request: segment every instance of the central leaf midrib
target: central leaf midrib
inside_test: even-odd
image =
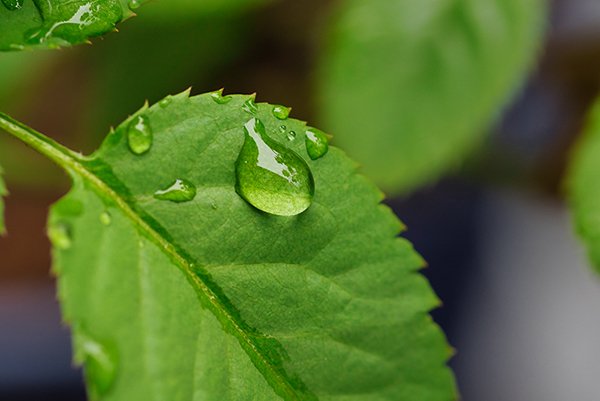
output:
[[[222,317],[231,323],[232,333],[241,343],[246,343],[255,353],[258,358],[283,387],[278,391],[274,388],[275,392],[283,396],[282,392],[288,395],[292,395],[297,399],[296,389],[281,375],[277,372],[267,358],[260,352],[258,347],[242,327],[243,325],[227,307],[214,290],[196,274],[192,270],[193,263],[180,253],[175,245],[163,237],[155,230],[130,206],[128,202],[99,177],[89,170],[75,159],[72,158],[75,170],[92,184],[103,194],[107,196],[116,203],[125,215],[129,217],[139,231],[150,239],[179,266],[188,278],[195,284],[196,290],[212,307],[211,311],[217,318]],[[248,349],[242,345],[243,350],[248,354]],[[255,359],[249,355],[251,360],[256,363]],[[231,331],[224,327],[225,332]],[[267,380],[272,387],[271,381]]]
[[[82,164],[83,156],[76,154],[53,140],[0,112],[0,127],[49,158],[69,173],[76,173],[92,185],[103,195],[111,199],[134,224],[139,231],[157,245],[162,252],[166,253],[196,287],[196,291],[210,306],[210,310],[224,327],[223,319],[230,323],[232,330],[223,327],[224,331],[236,337],[242,347],[260,373],[275,392],[286,400],[302,400],[296,389],[272,364],[242,327],[244,323],[237,320],[234,313],[228,309],[215,291],[197,275],[192,270],[193,263],[187,260],[177,249],[175,245],[163,237],[146,222],[112,187]],[[265,372],[258,367],[257,363],[263,364]]]

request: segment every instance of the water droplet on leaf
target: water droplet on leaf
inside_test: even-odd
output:
[[[118,360],[115,352],[111,352],[108,347],[86,335],[80,333],[76,334],[78,359],[83,362],[86,382],[92,399],[98,399],[108,393],[112,386],[116,377]]]
[[[287,119],[290,113],[291,109],[291,108],[280,105],[274,105],[272,111],[273,115],[278,119],[283,120]]]
[[[187,180],[177,179],[175,182],[165,189],[158,191],[154,193],[154,198],[161,200],[166,200],[178,203],[187,202],[192,200],[195,198],[197,191],[195,186]]]
[[[142,2],[139,0],[130,0],[128,7],[131,9],[129,10],[134,10],[140,7]]]
[[[23,4],[23,0],[2,0],[2,4],[3,4],[5,8],[11,11],[14,11],[22,8]]]
[[[127,137],[130,150],[137,155],[141,155],[149,151],[152,145],[153,139],[153,134],[147,117],[142,115],[137,115],[130,123],[128,127]]]
[[[71,226],[64,222],[58,222],[50,225],[48,229],[48,236],[50,240],[54,247],[61,250],[67,250],[71,248],[72,244],[72,239]]]
[[[287,135],[288,140],[291,141],[295,140],[296,136],[296,132],[294,131],[290,131]]]
[[[100,221],[103,225],[108,226],[110,225],[112,221],[112,217],[110,213],[106,211],[100,214]]]
[[[281,125],[279,128],[280,132],[283,134],[285,134],[287,130],[287,127],[285,125]]]
[[[159,101],[159,105],[161,108],[165,108],[169,106],[172,102],[173,99],[171,95],[166,96],[166,97]]]
[[[44,44],[48,47],[53,48],[59,47],[67,43],[73,44],[84,41],[90,36],[94,36],[114,28],[114,22],[122,18],[122,6],[118,0],[106,0],[101,2],[87,1],[63,1],[58,3],[47,1],[34,1],[42,16],[44,23],[42,27],[31,30],[24,35],[27,43],[35,45]]]
[[[306,146],[307,152],[309,156],[313,161],[323,156],[327,153],[329,148],[328,141],[326,134],[319,130],[314,128],[309,128],[306,132]]]
[[[218,104],[225,104],[231,101],[233,96],[229,95],[223,96],[222,94],[222,90],[218,90],[220,91],[211,92],[210,95],[213,101]]]
[[[249,203],[258,209],[274,215],[289,216],[300,214],[311,205],[314,192],[314,180],[309,167],[301,157],[291,150],[286,148],[267,136],[265,128],[261,121],[257,118],[253,118],[244,125],[245,140],[236,163],[236,189],[239,195]]]
[[[243,110],[248,113],[254,115],[258,112],[258,108],[256,104],[255,103],[253,98],[249,98],[246,102],[245,101],[242,107]]]

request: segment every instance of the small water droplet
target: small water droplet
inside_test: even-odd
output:
[[[327,153],[329,148],[328,139],[325,133],[317,129],[313,128],[309,128],[306,132],[306,146],[307,152],[310,158],[314,160],[318,159],[323,156]]]
[[[100,214],[100,221],[103,225],[108,226],[110,225],[112,221],[112,217],[110,213],[107,211],[106,211]]]
[[[142,3],[142,1],[140,0],[130,0],[128,6],[130,10],[134,10],[140,7]]]
[[[80,330],[76,333],[77,353],[77,357],[84,365],[84,373],[87,385],[92,399],[96,400],[107,394],[110,390],[113,384],[117,374],[117,370],[118,360],[116,352],[112,351],[109,347],[99,342],[84,334]]]
[[[152,145],[153,139],[153,134],[147,117],[143,115],[138,115],[129,123],[127,136],[129,148],[135,155],[141,155],[149,151]]]
[[[258,209],[274,215],[289,216],[300,214],[311,205],[314,192],[314,182],[312,173],[306,163],[299,155],[268,137],[264,126],[258,118],[253,118],[244,125],[245,140],[236,163],[236,190],[241,197]]]
[[[169,106],[172,103],[173,99],[171,95],[166,96],[166,97],[159,101],[159,105],[161,108],[165,108]]]
[[[255,103],[253,98],[249,98],[246,102],[245,101],[242,107],[243,110],[248,113],[254,115],[258,112],[258,108],[256,104]]]
[[[175,182],[165,189],[158,191],[154,193],[154,198],[161,200],[166,200],[178,203],[187,202],[192,200],[195,198],[197,191],[195,186],[187,180],[177,179]]]
[[[272,112],[275,117],[280,120],[284,120],[287,119],[291,111],[291,108],[280,105],[277,105],[273,106]]]
[[[50,240],[54,247],[61,250],[67,250],[71,248],[72,244],[72,232],[71,227],[68,223],[62,222],[58,222],[50,225],[48,229],[48,236]]]
[[[211,92],[210,95],[213,101],[218,104],[225,104],[231,101],[233,97],[230,95],[223,96],[222,94],[222,90],[218,90],[220,91]]]
[[[296,132],[294,131],[290,131],[287,135],[288,140],[291,141],[295,140],[296,136]]]
[[[211,207],[213,210],[217,210],[217,208],[218,208],[216,203],[213,201],[211,203]]]
[[[285,125],[281,125],[279,128],[280,132],[283,134],[285,134],[287,130],[287,127]]]
[[[2,3],[7,10],[13,11],[21,9],[23,5],[23,0],[2,0]]]

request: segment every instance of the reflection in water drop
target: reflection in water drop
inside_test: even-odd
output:
[[[110,390],[115,380],[117,373],[118,358],[116,352],[101,342],[93,339],[92,337],[82,333],[80,329],[74,333],[76,340],[76,345],[77,359],[84,364],[84,372],[87,385],[91,400],[97,400],[107,394]]]
[[[211,92],[210,95],[213,101],[218,104],[224,104],[228,103],[232,100],[232,96],[230,95],[223,96],[222,93],[222,89],[214,92]]]
[[[287,119],[290,113],[291,109],[287,107],[279,105],[274,105],[272,111],[273,115],[278,119],[283,120]]]
[[[21,9],[23,5],[23,0],[2,0],[2,3],[7,10],[13,11]]]
[[[127,138],[129,147],[132,152],[137,155],[141,155],[149,151],[152,145],[153,139],[153,134],[147,117],[142,115],[138,115],[129,123],[127,134]]]
[[[159,101],[159,105],[161,108],[165,108],[169,106],[172,103],[173,99],[171,95],[169,95]]]
[[[242,109],[246,112],[253,115],[256,115],[258,111],[257,105],[255,103],[253,98],[250,98],[243,104]]]
[[[110,225],[112,221],[112,217],[110,213],[108,211],[104,211],[106,212],[101,213],[100,217],[100,221],[103,225],[108,226]]]
[[[311,205],[314,192],[314,182],[312,173],[304,160],[291,150],[279,144],[267,136],[264,125],[257,118],[253,118],[244,125],[245,140],[236,163],[236,189],[239,195],[249,203],[258,209],[274,215],[289,216],[300,214]]]
[[[181,179],[177,179],[175,182],[165,189],[158,191],[154,193],[154,198],[161,200],[166,200],[178,203],[187,202],[193,200],[195,197],[197,192],[196,188],[193,184],[186,180]]]
[[[326,134],[319,130],[314,128],[309,128],[306,132],[306,146],[307,152],[310,158],[314,160],[318,159],[323,156],[327,153],[329,148],[328,141]]]
[[[57,222],[59,223],[54,223],[49,226],[47,234],[53,246],[58,249],[63,250],[67,250],[71,248],[72,244],[72,231],[71,227],[68,223],[64,222]]]

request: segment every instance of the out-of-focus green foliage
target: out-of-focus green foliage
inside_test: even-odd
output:
[[[586,131],[574,151],[569,173],[567,177],[567,185],[568,195],[576,229],[586,245],[589,256],[596,269],[600,272],[600,102],[599,100],[594,109],[591,113]]]
[[[457,165],[482,137],[486,128],[523,77],[536,55],[545,17],[544,0],[346,0],[339,3],[339,9],[335,16],[329,44],[323,53],[320,80],[321,101],[320,106],[325,127],[334,134],[339,145],[364,164],[365,172],[390,192],[405,192],[436,178],[450,167]]]

